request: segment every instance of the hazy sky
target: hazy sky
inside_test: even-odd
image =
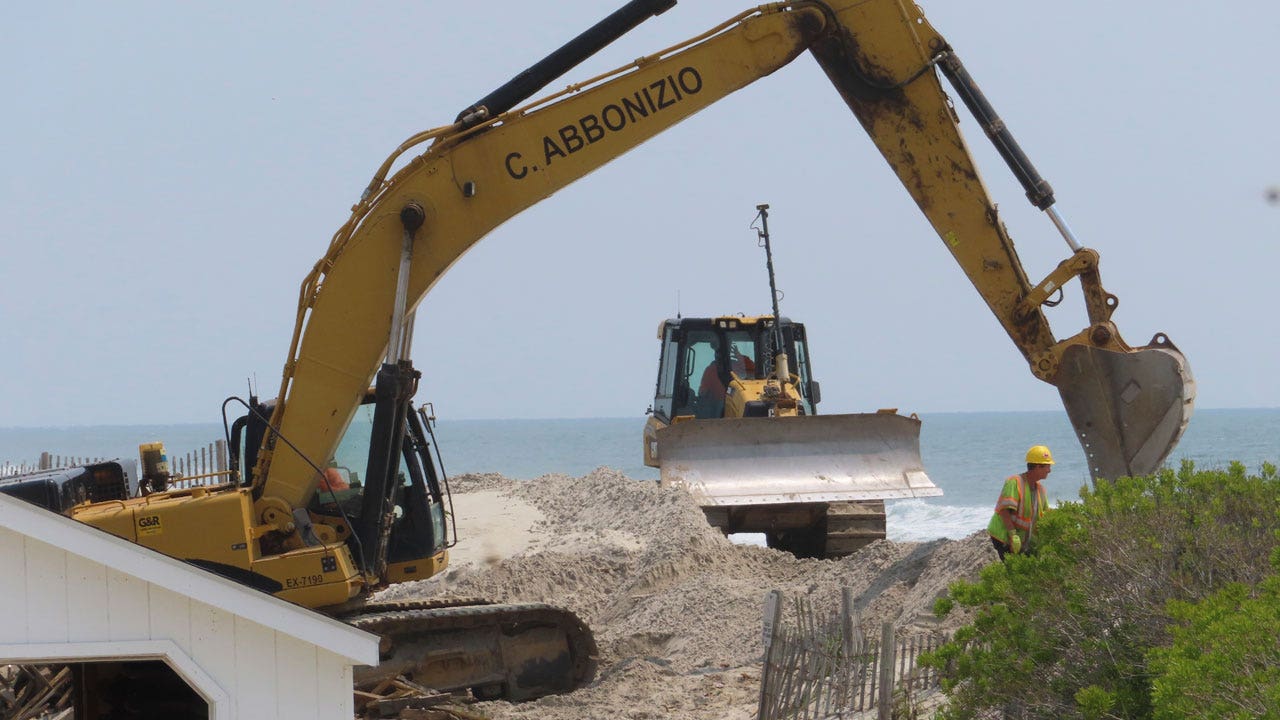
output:
[[[299,285],[383,158],[412,133],[439,125],[621,4],[560,0],[534,3],[6,3],[0,13],[3,162],[0,166],[0,329],[0,427],[219,421],[220,403],[255,379],[265,396],[275,392],[289,342]],[[813,61],[805,54],[790,66],[712,107],[503,225],[459,262],[420,306],[413,350],[425,378],[418,399],[433,401],[441,418],[642,416],[653,395],[658,347],[654,331],[664,317],[767,312],[769,304],[764,256],[750,227],[757,203],[768,202],[783,313],[807,323],[827,413],[898,407],[906,413],[1060,408],[1055,389],[1038,382]],[[1279,97],[1271,39],[1280,28],[1280,6],[1273,2],[1147,3],[941,0],[923,5],[1058,195],[1058,207],[1083,243],[1101,252],[1103,284],[1122,302],[1114,318],[1131,345],[1164,331],[1186,353],[1199,384],[1199,407],[1280,407],[1280,336],[1277,327],[1280,208],[1265,201],[1266,189],[1280,183]],[[1038,281],[1069,253],[1048,219],[1034,209],[963,108],[962,125],[1030,276]],[[557,88],[689,38],[751,6],[723,0],[684,0],[552,85]],[[1050,318],[1060,338],[1087,325],[1076,282]]]

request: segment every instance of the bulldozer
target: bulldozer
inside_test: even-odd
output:
[[[803,557],[840,558],[886,536],[885,500],[941,496],[942,492],[926,474],[920,452],[920,419],[888,409],[858,414],[817,414],[821,396],[804,325],[781,315],[768,224],[769,204],[757,205],[758,239],[765,252],[773,315],[667,319],[657,328],[661,351],[655,394],[644,429],[644,463],[660,470],[660,484],[687,489],[713,526],[725,533],[763,533],[768,546]]]
[[[422,378],[411,359],[415,310],[449,268],[501,223],[725,97],[767,76],[809,51],[1040,379],[1058,387],[1098,478],[1112,478],[1157,468],[1176,443],[1190,417],[1195,388],[1185,358],[1163,333],[1147,346],[1130,347],[1110,318],[1119,301],[1100,284],[1097,252],[1080,246],[1053,207],[1054,198],[946,41],[911,0],[803,0],[752,7],[703,32],[610,71],[537,97],[546,86],[645,20],[673,8],[675,0],[633,0],[442,124],[408,137],[381,163],[303,282],[278,392],[267,400],[229,398],[223,409],[229,445],[240,448],[228,481],[191,488],[161,488],[128,499],[78,504],[67,512],[79,521],[382,635],[382,663],[359,672],[411,675],[418,684],[441,690],[470,688],[480,696],[525,699],[578,688],[594,677],[597,652],[588,626],[567,609],[546,605],[496,605],[467,601],[390,604],[377,601],[377,592],[391,584],[435,576],[446,568],[454,530],[447,525],[447,481],[433,470],[428,425],[412,401]],[[960,134],[956,109],[940,86],[945,75],[1027,188],[1029,198],[1055,221],[1073,251],[1045,280],[1030,283]],[[1085,290],[1089,316],[1086,327],[1060,341],[1042,311],[1057,289],[1075,279]],[[244,410],[225,414],[234,399]]]

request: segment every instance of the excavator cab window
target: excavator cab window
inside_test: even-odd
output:
[[[388,562],[401,562],[428,556],[443,548],[446,542],[443,494],[434,463],[418,416],[410,408],[405,438],[396,475],[398,484],[393,497],[393,523],[388,546]],[[366,402],[357,409],[333,457],[329,460],[310,510],[322,514],[344,514],[355,525],[360,524],[363,486],[361,475],[368,462],[375,410],[373,402]]]
[[[358,408],[334,455],[323,467],[323,473],[309,508],[314,512],[327,515],[344,515],[354,524],[358,523],[362,508],[363,476],[366,466],[372,427],[373,404],[366,404]]]
[[[388,563],[408,562],[429,556],[444,548],[447,541],[446,535],[443,498],[439,479],[427,439],[418,414],[410,409],[399,476],[401,485],[397,493],[393,510],[396,518],[391,529],[388,551]]]

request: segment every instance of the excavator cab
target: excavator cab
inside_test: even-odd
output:
[[[446,523],[446,507],[449,502],[449,494],[431,448],[430,418],[421,410],[410,407],[405,418],[405,435],[391,494],[391,524],[387,541],[385,579],[390,583],[430,577],[444,567],[444,551],[453,545],[456,534]],[[322,468],[316,491],[307,509],[314,526],[327,528],[338,539],[350,545],[354,557],[360,557],[359,537],[378,536],[364,526],[379,521],[364,514],[367,472],[374,437],[376,398],[371,391],[356,411],[333,456]],[[233,425],[231,463],[241,474],[244,485],[252,485],[254,461],[266,423],[254,420],[255,416],[270,417],[271,405],[261,405],[256,412],[242,417]]]
[[[427,420],[411,409],[407,416],[406,436],[395,475],[395,488],[392,498],[392,513],[395,518],[391,525],[387,555],[388,581],[392,583],[431,575],[415,572],[414,564],[438,554],[452,544],[446,527],[445,510],[448,490],[442,486],[425,429]],[[332,460],[324,470],[337,478],[347,477],[347,489],[342,489],[342,482],[328,483],[322,481],[308,509],[323,522],[332,522],[340,529],[345,521],[357,525],[365,521],[360,517],[364,487],[361,474],[367,463],[374,420],[374,406],[371,398],[357,410]]]

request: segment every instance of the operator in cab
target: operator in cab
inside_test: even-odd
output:
[[[719,362],[712,362],[705,369],[702,376],[699,389],[699,396],[714,400],[723,401],[726,393],[726,386],[720,375]],[[730,365],[732,372],[743,378],[754,377],[756,367],[754,361],[740,350],[737,344],[730,343],[729,349],[730,355]]]

